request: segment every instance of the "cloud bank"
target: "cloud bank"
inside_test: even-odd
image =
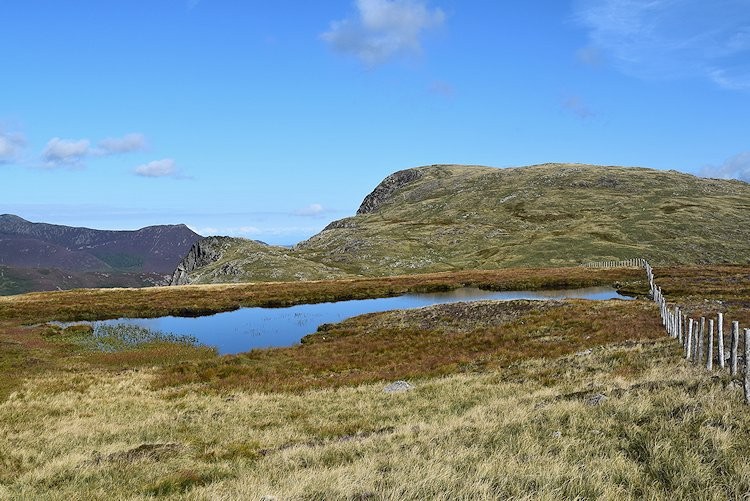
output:
[[[170,158],[166,158],[137,166],[134,170],[135,174],[142,177],[154,178],[167,177],[178,178],[182,177],[178,169],[174,160]]]
[[[708,177],[727,179],[737,179],[750,182],[750,151],[746,151],[728,158],[723,164],[716,166],[708,166],[703,169],[701,175]]]
[[[26,143],[25,137],[22,134],[13,132],[5,132],[0,129],[0,164],[10,163],[16,161],[20,156]]]
[[[747,0],[716,0],[709,2],[702,0],[579,0],[575,9],[574,20],[589,31],[590,46],[579,51],[579,60],[593,64],[601,61],[599,51],[607,55],[607,60],[623,73],[640,78],[654,79],[699,77],[709,79],[722,88],[736,90],[750,90],[750,11]]]
[[[77,165],[81,163],[84,158],[90,155],[90,143],[87,139],[76,140],[62,139],[54,136],[47,144],[42,154],[42,158],[47,166],[52,167],[63,165]]]
[[[334,51],[355,56],[368,66],[375,66],[399,55],[420,53],[422,49],[421,38],[426,30],[439,26],[445,21],[445,14],[441,9],[428,7],[427,2],[416,0],[355,0],[356,14],[345,19],[331,22],[329,29],[320,36]]]
[[[317,203],[313,203],[306,207],[300,209],[294,212],[294,215],[312,217],[319,216],[328,211],[324,208],[321,204]]]
[[[80,166],[86,158],[93,156],[111,156],[146,150],[147,144],[145,136],[139,133],[131,133],[119,138],[106,138],[100,141],[96,147],[92,147],[89,139],[64,139],[57,137],[52,138],[45,147],[41,155],[45,167],[51,168],[63,166]]]
[[[131,133],[119,138],[106,138],[98,142],[99,152],[104,155],[110,155],[142,151],[146,149],[147,143],[145,136],[139,133]]]

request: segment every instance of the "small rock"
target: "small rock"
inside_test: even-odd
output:
[[[741,389],[743,388],[743,384],[739,380],[733,379],[726,383],[725,388],[728,389],[732,390]]]
[[[277,497],[276,497],[272,495],[266,495],[262,497],[259,499],[262,501],[277,501]]]
[[[385,393],[402,392],[407,391],[413,389],[413,385],[412,385],[405,381],[400,380],[392,383],[386,386],[383,390]]]
[[[554,438],[560,438],[562,435],[561,430],[560,432],[559,430],[554,432],[550,435]]]
[[[596,406],[599,405],[608,398],[606,395],[600,393],[591,396],[585,400],[586,405]]]
[[[591,349],[587,349],[576,353],[577,356],[587,356],[591,354],[592,354],[593,350]]]

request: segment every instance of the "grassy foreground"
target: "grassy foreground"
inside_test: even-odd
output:
[[[2,365],[4,377],[16,370],[25,375],[0,405],[0,498],[17,499],[262,499],[479,499],[740,499],[750,493],[750,417],[738,387],[726,375],[712,374],[682,361],[677,343],[664,336],[653,304],[647,300],[599,302],[578,300],[534,306],[522,301],[499,306],[489,303],[367,315],[326,327],[298,347],[221,358],[204,350],[165,343],[138,350],[96,354],[68,341],[79,334],[19,326],[20,320],[6,319],[0,327],[5,352],[18,352],[17,367]],[[674,280],[675,298],[697,301],[705,283],[688,269],[664,269],[656,274]],[[731,301],[739,311],[744,289],[729,278],[748,270],[714,269],[712,300]],[[403,393],[383,393],[386,382],[407,378],[415,387]]]
[[[594,349],[591,354],[520,362],[501,371],[462,374],[416,381],[414,390],[399,394],[385,394],[380,384],[310,391],[302,394],[260,394],[248,389],[225,394],[201,391],[200,387],[149,390],[155,374],[150,369],[113,373],[91,371],[73,376],[62,374],[36,380],[0,406],[3,433],[1,495],[7,498],[90,499],[141,499],[156,495],[193,499],[258,499],[269,494],[281,499],[557,499],[578,497],[616,499],[741,499],[750,489],[749,440],[750,416],[740,397],[740,391],[679,360],[674,344],[664,339]]]

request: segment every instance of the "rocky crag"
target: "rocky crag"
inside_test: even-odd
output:
[[[207,237],[196,242],[177,267],[172,276],[171,285],[183,285],[191,283],[225,283],[255,281],[288,281],[343,278],[346,274],[339,270],[295,256],[294,250],[273,246],[258,241],[227,237]]]

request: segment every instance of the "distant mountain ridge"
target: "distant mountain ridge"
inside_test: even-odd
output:
[[[14,215],[4,214],[0,216],[0,265],[24,268],[57,268],[72,271],[110,271],[114,270],[140,272],[171,273],[181,259],[200,236],[183,224],[151,226],[136,230],[100,230],[43,223],[33,223]]]
[[[470,269],[517,267],[572,266],[588,261],[645,257],[656,265],[716,263],[750,264],[750,184],[741,181],[703,178],[684,173],[643,168],[576,164],[545,164],[514,168],[456,165],[434,165],[397,171],[384,179],[364,200],[354,216],[332,222],[319,233],[290,250],[254,244],[240,239],[223,239],[219,248],[212,242],[204,241],[203,255],[212,259],[182,263],[178,281],[172,284],[258,281],[407,274]]]
[[[43,223],[34,223],[15,215],[1,214],[0,219],[0,265],[3,269],[3,276],[9,284],[9,277],[15,277],[15,283],[6,287],[8,291],[44,290],[55,287],[97,285],[95,286],[152,285],[160,282],[156,277],[160,275],[171,275],[179,262],[201,236],[191,230],[183,224],[151,226],[136,230],[101,230]],[[68,273],[64,274],[46,272],[42,274],[29,271],[33,270],[56,270]],[[65,276],[64,284],[52,277]],[[0,294],[4,289],[0,283]]]

